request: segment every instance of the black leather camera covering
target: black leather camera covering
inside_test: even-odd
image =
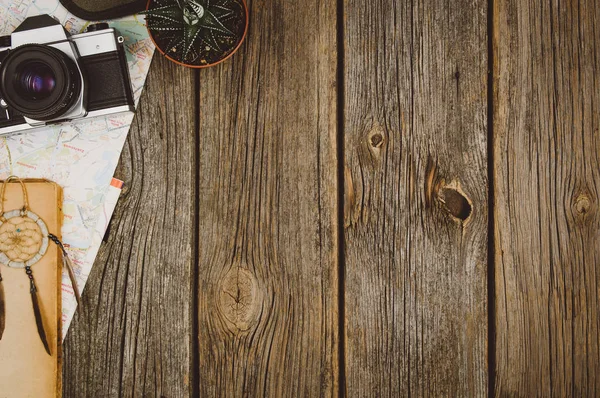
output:
[[[87,91],[87,103],[86,110],[91,111],[104,109],[112,107],[128,105],[133,106],[133,98],[127,63],[125,57],[124,49],[120,46],[118,51],[103,53],[80,58],[82,68],[86,77]]]
[[[145,10],[147,4],[147,0],[59,0],[73,15],[91,21],[112,19],[134,14]]]
[[[24,117],[17,112],[13,110],[9,109],[5,109],[0,107],[0,128],[9,127],[20,125],[26,123]]]

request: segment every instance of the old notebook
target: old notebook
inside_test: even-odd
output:
[[[18,397],[53,398],[62,396],[61,285],[62,263],[57,245],[51,244],[42,259],[31,267],[34,274],[38,293],[38,297],[51,355],[46,352],[38,334],[30,296],[30,286],[28,278],[23,269],[15,269],[0,265],[2,273],[6,315],[4,332],[0,344],[0,398]],[[60,233],[62,221],[62,189],[57,184],[43,180],[24,180],[29,198],[29,207],[45,221],[49,231]],[[11,182],[7,184],[4,210],[20,209],[24,204],[20,184]]]

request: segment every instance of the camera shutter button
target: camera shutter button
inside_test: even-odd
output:
[[[106,29],[110,28],[109,27],[108,23],[102,22],[103,23],[98,23],[90,25],[87,27],[86,32],[94,32]]]

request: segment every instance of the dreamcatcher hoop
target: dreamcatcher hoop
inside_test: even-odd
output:
[[[41,260],[48,248],[49,234],[48,229],[44,221],[35,213],[29,209],[29,205],[27,191],[23,182],[15,176],[10,176],[3,183],[0,193],[0,263],[12,268],[23,268],[30,267]],[[7,183],[14,180],[20,183],[23,195],[23,209],[4,212],[4,206],[5,192]]]
[[[49,240],[47,227],[43,220],[36,214],[31,211],[15,210],[4,213],[0,218],[0,250],[5,246],[2,242],[2,236],[13,234],[12,240],[16,241],[19,235],[13,236],[24,231],[17,227],[24,223],[29,224],[26,220],[30,220],[38,226],[39,228],[41,242],[40,242],[38,251],[25,261],[20,261],[10,258],[4,251],[0,251],[0,263],[12,268],[21,268],[31,267],[42,259],[48,248],[48,244]],[[9,232],[12,225],[11,220],[15,220],[20,223],[15,224],[15,232]],[[32,231],[29,228],[27,232]],[[6,225],[10,226],[7,229]]]

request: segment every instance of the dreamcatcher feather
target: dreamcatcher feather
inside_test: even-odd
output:
[[[1,341],[4,332],[5,326],[5,303],[4,290],[2,282],[2,276],[0,272],[0,339]]]

